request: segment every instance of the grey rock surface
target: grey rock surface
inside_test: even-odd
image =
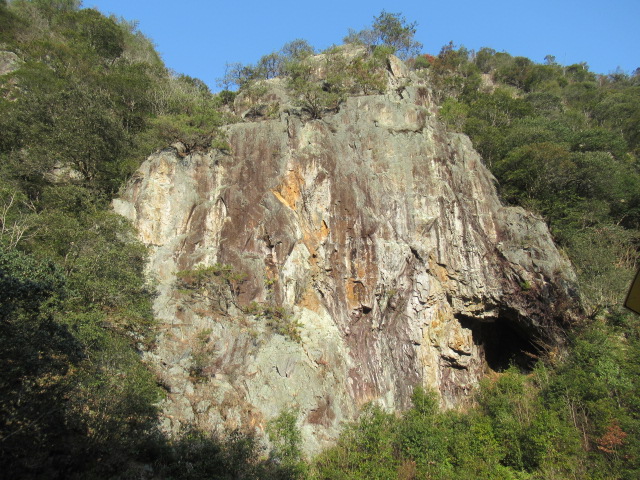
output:
[[[132,220],[142,241],[152,249],[148,272],[159,283],[155,311],[162,326],[157,348],[146,355],[170,393],[164,404],[164,427],[173,431],[190,422],[207,429],[246,427],[263,433],[267,422],[286,409],[296,410],[308,453],[317,451],[336,439],[343,422],[353,420],[364,403],[373,401],[390,410],[408,408],[413,387],[420,385],[437,390],[445,408],[467,402],[479,379],[491,369],[499,369],[533,348],[534,341],[557,342],[561,326],[571,322],[577,311],[571,266],[556,248],[543,220],[521,209],[500,205],[493,178],[465,135],[448,133],[435,117],[428,87],[409,84],[384,95],[350,97],[337,114],[309,122],[284,110],[274,119],[228,126],[231,154],[212,152],[181,157],[173,148],[154,154],[143,165],[122,196],[113,203],[116,211]],[[247,276],[244,281],[221,283],[215,292],[186,293],[178,287],[176,272],[215,264],[232,265],[233,271]],[[252,302],[288,311],[299,326],[299,340],[277,333],[267,318],[250,308]],[[410,74],[395,60],[389,82],[393,87]]]
[[[9,51],[0,51],[0,76],[5,75],[11,73],[19,68],[22,62],[19,58],[18,55],[13,52]]]

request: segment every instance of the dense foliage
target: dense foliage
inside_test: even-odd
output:
[[[354,43],[364,45],[372,52],[376,47],[381,46],[389,47],[391,52],[397,55],[402,59],[407,59],[420,53],[422,46],[415,38],[417,23],[415,22],[407,23],[405,17],[399,13],[390,13],[383,10],[379,16],[375,17],[371,27],[358,31],[350,30],[348,35],[344,39],[344,43]]]
[[[414,407],[399,417],[372,406],[365,411],[358,423],[347,428],[336,447],[329,449],[317,458],[313,466],[313,478],[322,479],[461,479],[526,479],[530,480],[591,479],[636,479],[640,473],[640,420],[638,416],[638,391],[639,387],[637,350],[640,346],[637,325],[601,321],[584,327],[573,335],[572,345],[565,359],[556,362],[540,361],[531,373],[525,375],[514,367],[485,378],[477,395],[477,406],[464,412],[438,410],[436,394],[416,389],[413,399]]]
[[[359,478],[632,479],[640,476],[639,331],[637,322],[618,308],[632,272],[637,268],[640,219],[640,75],[593,75],[585,64],[560,66],[549,55],[544,65],[486,48],[474,53],[449,43],[437,56],[424,55],[411,60],[414,70],[432,83],[448,128],[467,133],[497,178],[504,201],[528,207],[543,215],[578,270],[589,317],[568,336],[567,352],[550,348],[530,373],[513,368],[490,375],[479,389],[476,406],[465,412],[439,412],[434,394],[416,389],[411,410],[396,416],[368,406],[358,423],[347,427],[337,445],[311,462],[303,463],[295,412],[284,412],[266,427],[274,449],[269,454],[253,436],[235,431],[221,438],[189,428],[176,438],[167,438],[157,430],[157,403],[166,394],[139,358],[154,344],[155,327],[151,309],[154,288],[142,276],[147,253],[126,221],[109,210],[111,199],[149,153],[174,142],[180,153],[211,148],[227,149],[220,127],[231,119],[228,106],[237,95],[229,89],[235,83],[243,95],[261,96],[261,82],[278,76],[302,111],[314,119],[337,109],[346,96],[381,93],[386,89],[386,58],[393,51],[404,57],[418,54],[414,25],[398,14],[380,13],[370,29],[349,33],[347,47],[335,47],[313,60],[314,49],[302,39],[291,42],[252,66],[230,65],[221,94],[213,95],[202,81],[167,71],[150,41],[132,23],[82,8],[79,0],[0,0],[0,67],[9,71],[0,77],[0,360],[0,469],[7,478]],[[233,300],[233,289],[243,279],[223,265],[178,274],[185,294],[204,297],[214,305]],[[266,304],[249,306],[277,333],[300,340],[286,309]],[[312,73],[319,68],[326,72],[322,80]]]
[[[451,43],[428,62],[426,70],[442,96],[441,116],[452,129],[467,133],[498,180],[501,194],[505,201],[523,206],[545,216],[559,245],[566,249],[580,276],[582,290],[593,314],[620,304],[630,280],[638,265],[640,237],[640,74],[630,76],[620,73],[604,76],[591,73],[586,64],[560,66],[548,55],[545,64],[537,64],[524,57],[514,57],[485,48],[474,54],[463,48],[456,49]]]
[[[142,361],[140,353],[152,346],[155,334],[151,304],[154,289],[142,276],[147,253],[125,220],[108,209],[112,197],[151,151],[181,141],[181,151],[226,146],[218,128],[226,120],[217,107],[222,103],[201,81],[167,71],[151,43],[131,22],[107,17],[72,0],[0,1],[0,61],[8,73],[0,77],[0,357],[3,367],[0,377],[0,470],[9,478],[140,478],[151,468],[164,478],[234,478],[242,471],[245,478],[277,477],[283,469],[261,460],[260,447],[252,437],[237,432],[223,441],[213,436],[191,431],[177,439],[165,438],[157,429],[158,402],[165,394]]]

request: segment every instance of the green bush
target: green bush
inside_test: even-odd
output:
[[[362,44],[372,49],[378,46],[384,46],[390,48],[390,53],[396,53],[400,58],[405,59],[417,55],[422,48],[422,44],[416,41],[415,38],[417,22],[408,23],[405,17],[399,13],[390,13],[383,10],[374,20],[370,29],[366,29],[359,31],[350,30],[348,35],[344,39],[344,43],[351,43]]]
[[[274,305],[270,303],[263,303],[253,302],[243,309],[246,314],[255,316],[260,319],[265,320],[266,324],[275,334],[279,334],[299,343],[302,341],[299,330],[301,325],[293,316],[290,310],[286,307]]]
[[[227,314],[230,306],[235,303],[241,285],[247,278],[246,274],[235,270],[233,266],[216,263],[210,266],[200,265],[193,269],[184,270],[176,273],[176,286],[178,290],[194,298],[205,300],[220,313]]]
[[[428,59],[423,56],[418,56],[415,60],[413,66],[415,70],[419,70],[429,68],[431,64]]]
[[[306,465],[303,461],[302,454],[302,436],[300,431],[297,426],[297,415],[295,411],[291,410],[284,410],[279,415],[268,422],[266,430],[270,440],[272,447],[270,454],[271,459],[279,464],[290,472],[292,478],[305,478]]]

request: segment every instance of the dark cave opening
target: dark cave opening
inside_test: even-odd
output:
[[[481,324],[481,336],[483,341],[485,353],[485,359],[489,368],[495,371],[503,371],[514,365],[523,371],[531,371],[535,365],[539,351],[537,346],[524,334],[515,329],[507,320],[499,319],[496,322]]]
[[[489,322],[466,318],[460,320],[463,327],[472,329],[475,344],[483,346],[485,360],[489,368],[494,371],[499,372],[507,370],[512,364],[524,372],[528,372],[532,370],[537,360],[540,350],[531,336],[517,328],[511,321],[501,316],[494,321]]]

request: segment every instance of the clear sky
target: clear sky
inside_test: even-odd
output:
[[[486,46],[518,56],[525,56],[542,63],[546,54],[554,55],[560,64],[587,62],[594,73],[613,73],[619,67],[628,74],[640,66],[640,0],[548,0],[526,1],[517,0],[453,1],[434,0],[385,2],[374,0],[239,0],[84,0],[83,7],[95,7],[104,13],[139,21],[139,29],[154,41],[166,64],[177,72],[200,78],[216,90],[216,79],[223,76],[226,62],[255,63],[261,56],[277,50],[285,43],[301,37],[319,50],[340,43],[350,28],[358,30],[368,27],[380,12],[402,13],[408,21],[418,23],[416,39],[424,44],[424,53],[437,54],[442,46],[450,41],[476,50]]]

